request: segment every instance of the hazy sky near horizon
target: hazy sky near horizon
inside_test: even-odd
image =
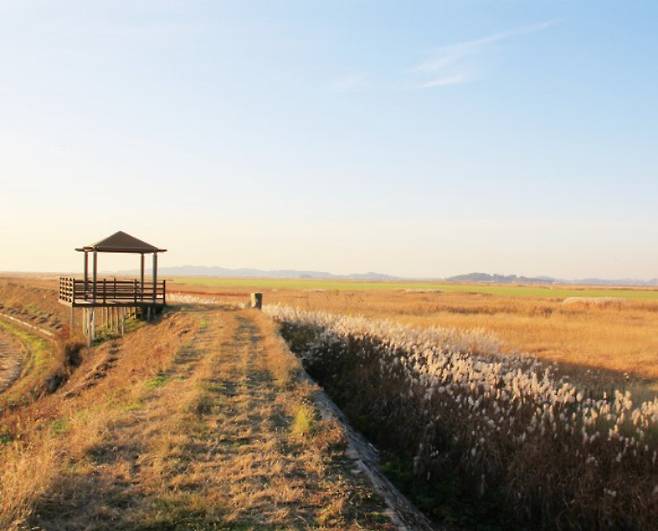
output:
[[[544,0],[362,1],[4,1],[0,1],[0,270],[79,270],[81,263],[73,248],[121,230],[171,250],[160,259],[163,266],[188,264],[325,270],[340,273],[375,271],[407,276],[440,276],[475,271],[578,278],[582,276],[658,278],[658,3],[651,1],[548,1]],[[107,267],[134,267],[138,260],[122,257],[103,262]]]

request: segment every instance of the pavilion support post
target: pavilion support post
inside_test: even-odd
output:
[[[83,308],[83,317],[82,321],[83,333],[87,340],[87,346],[90,347],[95,339],[95,321],[94,311],[93,307],[91,308]]]
[[[91,316],[90,321],[91,321],[90,326],[90,332],[89,336],[92,344],[95,341],[96,337],[96,311],[95,307],[92,307],[90,312]]]
[[[140,300],[144,300],[144,280],[145,264],[145,260],[144,255],[142,252],[140,255],[140,289],[141,295]]]
[[[93,276],[92,297],[92,301],[95,305],[96,300],[97,290],[97,254],[98,254],[96,250],[94,250],[93,255]]]
[[[69,331],[70,329],[69,335],[71,335],[73,334],[74,324],[74,307],[75,306],[71,305],[70,310],[70,318]]]
[[[86,312],[86,330],[87,346],[91,346],[92,341],[91,336],[92,335],[91,328],[92,316],[91,314],[92,310],[90,307]]]
[[[156,303],[157,291],[157,273],[158,263],[157,252],[153,252],[153,273],[152,277],[153,285],[153,290],[152,299],[154,304]]]
[[[87,298],[88,280],[88,252],[84,250],[84,296],[85,300]]]

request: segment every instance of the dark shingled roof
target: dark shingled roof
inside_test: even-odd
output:
[[[161,249],[136,238],[122,231],[118,231],[112,235],[96,243],[75,249],[78,251],[92,251],[114,253],[152,253],[165,252],[167,249]]]

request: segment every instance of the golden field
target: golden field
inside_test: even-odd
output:
[[[221,286],[175,283],[171,287],[185,292],[214,294],[227,300],[245,299],[249,291],[263,291],[265,304],[283,304],[309,309],[388,319],[419,327],[441,326],[463,329],[483,328],[494,333],[501,341],[505,352],[524,352],[577,369],[600,369],[612,372],[611,377],[628,375],[636,378],[654,380],[658,378],[658,301],[640,295],[654,295],[652,290],[632,290],[641,297],[627,298],[618,297],[629,290],[597,289],[598,297],[590,297],[587,288],[581,288],[584,297],[552,297],[553,291],[545,289],[542,296],[499,295],[484,292],[477,284],[459,291],[400,289],[349,290],[345,289],[292,289],[265,288],[257,279],[252,286]],[[565,295],[579,293],[579,288],[571,288]],[[506,287],[503,293],[514,292]]]

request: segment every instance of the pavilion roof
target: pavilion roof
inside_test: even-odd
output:
[[[167,251],[157,247],[138,239],[122,231],[118,231],[110,236],[93,244],[84,246],[80,248],[76,248],[77,251],[116,253],[131,253],[142,254],[163,252]]]

